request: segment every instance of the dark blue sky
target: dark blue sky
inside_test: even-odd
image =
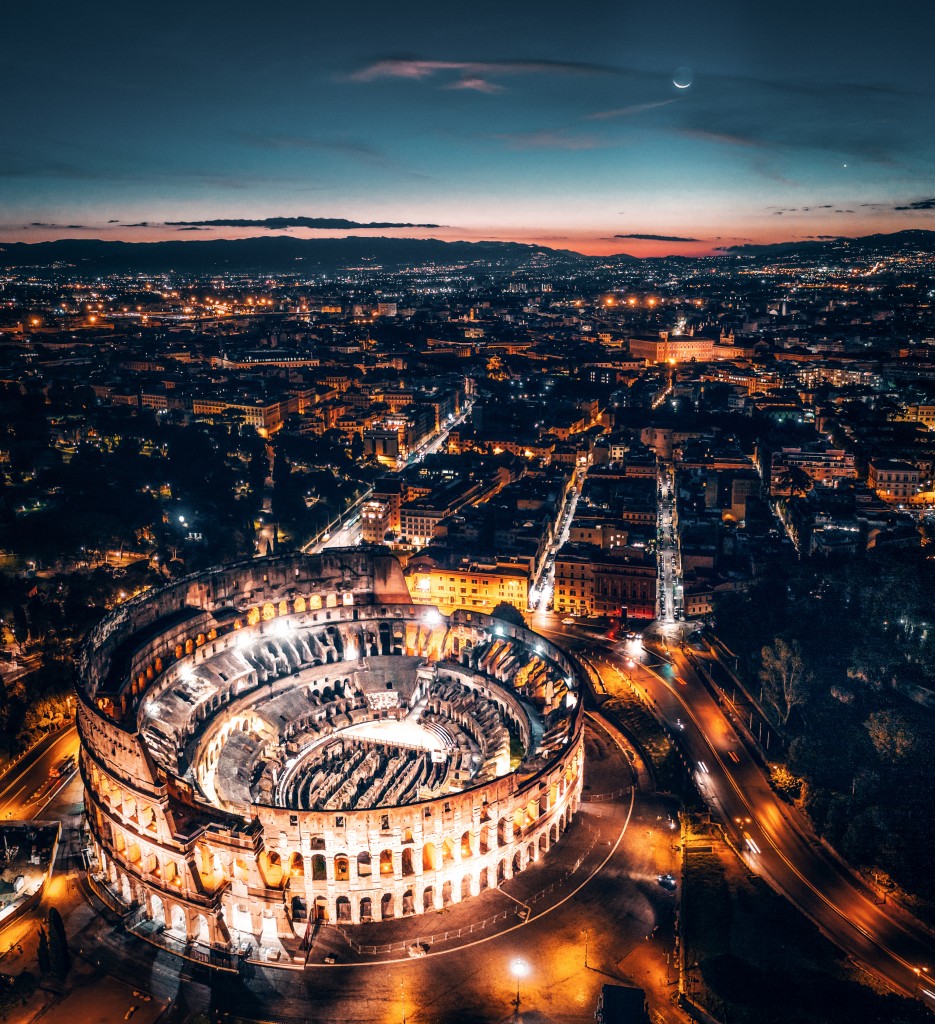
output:
[[[706,251],[733,242],[935,226],[935,9],[924,2],[648,2],[352,3],[193,3],[184,5],[21,3],[4,11],[0,72],[4,114],[0,150],[0,237],[11,241],[59,237],[174,238],[232,237],[274,230],[263,226],[196,223],[307,217],[436,227],[362,228],[362,232],[530,240],[592,252]],[[688,67],[691,85],[679,90],[672,76]],[[304,226],[286,229],[304,236],[336,232]],[[642,234],[699,242],[630,238]]]

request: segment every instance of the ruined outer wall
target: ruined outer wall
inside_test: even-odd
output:
[[[272,602],[318,599],[322,615],[335,624],[402,620],[415,649],[405,652],[437,662],[442,676],[448,659],[457,675],[473,676],[472,648],[495,635],[514,637],[539,650],[571,678],[575,670],[562,652],[532,632],[472,612],[458,612],[434,631],[423,626],[424,607],[412,607],[398,563],[387,556],[356,550],[312,558],[301,556],[251,561],[192,577],[121,608],[92,633],[82,653],[80,667],[84,683],[78,716],[88,817],[102,875],[126,903],[141,905],[147,915],[186,939],[231,949],[264,934],[288,938],[302,935],[309,917],[352,922],[430,911],[495,886],[538,859],[561,835],[579,806],[583,776],[583,722],[580,705],[571,711],[568,744],[531,773],[507,775],[464,792],[403,807],[341,812],[310,812],[258,806],[251,820],[216,809],[197,796],[190,785],[156,766],[127,715],[120,726],[94,699],[114,651],[131,646],[135,630],[150,630],[163,616],[181,612],[189,603],[206,612],[230,607],[242,615]],[[325,607],[334,594],[353,594],[354,607]],[[206,646],[192,650],[192,660],[209,656]],[[158,648],[158,637],[147,637],[149,656]],[[165,642],[179,640],[175,626]],[[146,688],[161,684],[158,674]]]

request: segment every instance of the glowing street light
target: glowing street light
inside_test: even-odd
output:
[[[521,958],[517,957],[511,961],[511,970],[516,979],[517,985],[515,1001],[515,1006],[518,1013],[521,1002],[520,989],[520,983],[522,979],[528,976],[530,972],[530,968],[527,962]]]

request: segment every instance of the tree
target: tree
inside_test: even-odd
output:
[[[50,950],[48,936],[45,929],[40,926],[39,930],[37,955],[38,965],[41,973],[44,975],[49,973],[51,969],[51,965]]]
[[[48,933],[49,955],[51,970],[57,977],[62,978],[67,974],[70,966],[70,956],[64,924],[60,914],[55,907],[50,907],[48,914]]]
[[[793,711],[806,703],[811,675],[807,672],[799,643],[794,640],[790,643],[781,637],[776,637],[772,645],[764,646],[761,651],[761,666],[759,674],[763,698],[776,711],[781,726],[786,726]]]
[[[512,605],[506,602],[499,602],[491,612],[494,617],[498,618],[505,622],[521,627],[525,627],[526,623],[521,613]]]
[[[911,725],[904,716],[896,712],[883,710],[871,713],[864,725],[879,757],[890,764],[894,764],[903,760],[916,747],[916,736]]]

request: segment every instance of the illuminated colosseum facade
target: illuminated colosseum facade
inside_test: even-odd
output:
[[[578,808],[582,788],[583,718],[574,667],[560,650],[528,630],[464,610],[444,617],[435,609],[412,605],[398,561],[378,550],[353,549],[251,560],[199,574],[122,605],[89,635],[79,655],[81,762],[96,884],[129,908],[149,929],[221,951],[293,950],[316,919],[351,924],[429,912],[495,887],[550,851]]]

